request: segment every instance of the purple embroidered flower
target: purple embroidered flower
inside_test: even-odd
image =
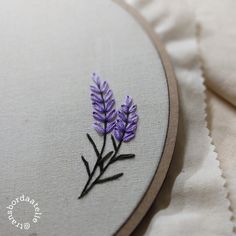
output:
[[[92,75],[92,80],[94,81],[95,85],[91,85],[90,87],[91,93],[91,98],[94,111],[93,112],[93,116],[96,121],[93,125],[93,126],[97,132],[101,135],[107,134],[111,132],[114,128],[115,126],[115,119],[117,114],[115,108],[114,110],[115,101],[113,98],[113,93],[108,84],[107,81],[101,81],[98,75],[94,73]]]
[[[91,136],[87,132],[87,137],[94,150],[97,159],[92,168],[91,165],[82,154],[81,158],[87,172],[88,178],[84,186],[78,199],[81,199],[91,191],[95,185],[114,181],[120,179],[125,173],[115,173],[112,175],[104,177],[104,174],[110,166],[119,161],[123,161],[135,158],[135,154],[131,153],[127,154],[120,154],[120,151],[122,143],[131,141],[135,136],[138,121],[137,108],[130,96],[126,96],[125,101],[118,112],[114,109],[115,101],[113,98],[113,94],[106,81],[101,81],[97,74],[93,73],[92,78],[95,84],[95,85],[90,86],[93,109],[93,115],[95,122],[93,125],[98,134],[103,135],[103,143],[100,150]],[[110,135],[113,149],[105,154],[107,139],[107,134],[113,131],[114,129],[114,136]],[[116,142],[117,139],[119,143]]]
[[[128,142],[134,138],[135,136],[136,131],[137,127],[138,117],[136,110],[137,110],[137,107],[134,103],[133,105],[133,100],[130,96],[126,96],[124,104],[123,104],[118,112],[118,117],[116,121],[116,126],[114,131],[114,135],[117,140],[119,141]]]

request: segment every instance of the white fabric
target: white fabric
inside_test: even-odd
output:
[[[200,49],[204,72],[206,79],[207,87],[212,92],[208,92],[208,113],[207,115],[209,126],[216,149],[220,163],[226,182],[225,186],[229,192],[228,197],[231,203],[230,208],[233,212],[234,232],[236,233],[236,176],[235,166],[236,162],[236,91],[236,43],[235,45],[236,37],[236,13],[235,15],[236,3],[234,0],[219,1],[211,0],[201,0],[199,1],[191,1],[191,5],[196,11],[196,17],[199,27],[199,31],[198,33]]]
[[[0,3],[0,27],[5,32],[0,38],[1,83],[0,90],[1,101],[0,106],[1,113],[0,120],[0,145],[0,170],[1,208],[5,208],[15,198],[24,193],[38,201],[43,213],[41,221],[30,229],[40,235],[75,236],[107,236],[116,232],[134,210],[145,192],[156,171],[164,146],[168,122],[169,103],[166,77],[162,63],[154,46],[139,24],[121,7],[109,0],[74,0],[69,2],[65,0],[38,2],[37,6],[30,0],[25,1],[19,5],[15,1]],[[89,86],[92,82],[90,78],[94,71],[107,81],[112,89],[117,103],[116,108],[118,109],[127,95],[132,96],[137,107],[139,118],[137,134],[132,142],[122,144],[120,154],[135,153],[137,158],[113,164],[102,177],[107,177],[123,172],[124,176],[116,181],[97,186],[82,200],[77,199],[87,180],[87,174],[80,157],[82,155],[87,159],[92,167],[96,159],[93,149],[86,136],[88,132],[94,139],[101,151],[102,139],[94,130]],[[4,236],[25,235],[24,231],[18,230],[8,221],[6,211],[0,211],[0,229]],[[104,152],[113,151],[110,135],[106,140],[109,147]],[[19,219],[25,219],[31,212],[19,216]],[[124,25],[126,30],[124,35]]]
[[[235,28],[236,22],[236,16],[235,12],[236,6],[236,1],[232,0],[219,1],[211,0],[189,0],[191,8],[195,9],[196,13],[196,20],[199,26],[198,32],[201,58],[203,62],[204,73],[207,85],[219,95],[235,106],[236,106],[236,74],[235,70],[236,58],[236,46],[235,42],[236,38],[236,32]]]
[[[220,166],[223,171],[223,175],[226,180],[225,186],[229,192],[227,196],[230,201],[230,208],[233,212],[233,216],[232,219],[234,223],[234,232],[236,232],[236,191],[235,187],[236,177],[235,171],[236,161],[235,155],[236,151],[235,143],[236,145],[236,121],[235,123],[236,115],[236,109],[230,104],[226,102],[226,100],[222,99],[212,92],[208,91],[208,97],[207,101],[208,111],[208,123],[214,143],[216,146],[216,150],[218,153],[218,157],[220,162]]]
[[[136,230],[134,235],[162,236],[177,235],[185,236],[194,235],[199,236],[232,235],[233,224],[230,220],[231,214],[228,208],[230,203],[226,198],[226,192],[220,170],[216,159],[217,155],[214,151],[214,147],[211,143],[211,139],[208,135],[209,131],[206,127],[205,117],[204,90],[203,79],[199,61],[196,34],[196,25],[194,11],[191,11],[190,7],[186,1],[168,1],[164,0],[152,1],[134,1],[130,0],[129,3],[137,8],[141,13],[150,23],[154,29],[165,43],[173,63],[176,72],[179,88],[181,117],[176,149],[173,161],[163,188],[154,205],[142,223]]]

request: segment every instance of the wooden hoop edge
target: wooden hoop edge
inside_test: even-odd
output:
[[[156,171],[150,184],[139,203],[131,214],[128,218],[118,230],[115,234],[117,236],[127,236],[131,234],[141,221],[148,211],[157,196],[164,181],[171,162],[176,140],[177,134],[179,114],[179,104],[177,84],[174,72],[168,55],[162,43],[158,37],[149,25],[147,21],[132,7],[127,4],[121,0],[112,0],[117,4],[133,16],[134,18],[141,26],[148,35],[156,49],[161,59],[165,72],[167,80],[168,91],[169,99],[169,112],[167,133],[166,137],[165,144],[160,162]]]

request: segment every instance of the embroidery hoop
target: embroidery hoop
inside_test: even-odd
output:
[[[159,54],[164,68],[167,80],[169,97],[169,115],[168,126],[165,143],[161,159],[155,174],[147,190],[138,204],[129,217],[115,234],[117,236],[125,236],[130,235],[140,222],[148,211],[160,190],[165,178],[171,162],[176,140],[178,126],[179,112],[179,106],[177,85],[174,72],[169,58],[165,49],[162,43],[158,37],[143,17],[133,8],[121,0],[113,0],[113,2],[126,11],[137,21],[148,35]]]
[[[78,230],[76,234],[77,226],[75,222],[75,227],[66,227],[62,224],[68,218],[68,214],[64,214],[64,216],[56,215],[54,209],[60,211],[60,208],[54,208],[60,206],[66,210],[71,209],[66,213],[71,213],[71,210],[78,209],[82,204],[77,199],[79,191],[79,185],[78,180],[81,180],[82,175],[78,174],[78,168],[83,167],[79,161],[80,156],[78,155],[82,149],[80,143],[78,144],[79,137],[83,134],[83,138],[85,137],[84,132],[79,132],[80,130],[84,131],[86,129],[79,129],[84,123],[79,120],[81,112],[85,110],[90,114],[88,107],[90,107],[87,90],[87,86],[89,82],[84,83],[84,88],[86,85],[86,91],[82,94],[86,95],[85,99],[80,99],[81,103],[78,101],[81,96],[77,96],[78,92],[83,90],[78,90],[80,83],[78,78],[82,78],[78,75],[80,75],[77,63],[67,63],[67,56],[70,51],[72,58],[68,57],[69,60],[74,57],[72,52],[74,52],[74,46],[76,46],[78,41],[76,37],[73,38],[72,47],[69,47],[70,43],[66,44],[62,47],[62,54],[60,51],[57,55],[58,49],[67,37],[63,30],[57,31],[55,35],[62,36],[62,42],[59,36],[57,43],[55,43],[55,54],[48,50],[48,46],[55,42],[54,40],[54,34],[50,34],[51,38],[47,38],[49,35],[47,30],[51,29],[51,26],[58,26],[60,23],[53,15],[51,23],[46,25],[50,28],[44,28],[46,20],[41,22],[41,15],[45,11],[44,7],[38,7],[31,3],[28,8],[20,8],[30,10],[30,13],[34,14],[34,10],[39,11],[40,14],[36,14],[39,21],[36,22],[40,28],[35,27],[36,30],[40,29],[38,33],[36,32],[35,36],[39,35],[40,37],[35,38],[37,44],[32,54],[27,51],[32,49],[32,43],[28,44],[31,40],[30,35],[26,34],[25,37],[19,37],[19,42],[12,41],[12,44],[6,45],[8,50],[14,44],[13,51],[3,50],[8,59],[6,61],[16,60],[19,64],[15,67],[4,67],[4,75],[11,68],[20,68],[14,72],[9,74],[9,80],[6,80],[6,86],[2,86],[7,89],[3,95],[7,92],[11,96],[6,96],[6,102],[2,102],[4,109],[6,104],[9,108],[3,117],[5,122],[1,123],[7,127],[2,130],[9,129],[7,133],[11,135],[4,137],[2,148],[4,144],[4,155],[2,155],[3,161],[6,157],[11,156],[3,166],[3,173],[8,181],[2,181],[1,184],[5,190],[2,199],[1,204],[6,207],[9,203],[8,197],[11,196],[15,197],[19,196],[22,192],[36,199],[43,208],[46,209],[47,220],[44,221],[42,227],[38,227],[38,232],[42,232],[47,235],[48,230],[53,231],[54,229],[56,234],[59,230],[59,234],[64,234],[66,228],[72,229],[74,235],[78,235]],[[160,187],[165,175],[169,165],[168,161],[166,161],[166,167],[157,168],[156,164],[151,171],[147,167],[147,171],[151,175],[147,182],[145,182],[145,188],[142,188],[142,192],[130,209],[126,211],[125,218],[119,221],[119,225],[109,233],[111,234],[124,235],[129,235],[140,221],[147,211]],[[153,55],[153,61],[158,58],[158,65],[161,69],[162,81],[164,81],[166,94],[163,98],[165,101],[166,114],[164,122],[165,122],[165,129],[168,125],[168,94],[168,90],[166,87],[166,80],[162,65],[160,65],[160,61],[157,55],[155,48],[151,44]],[[36,24],[28,24],[28,14],[21,14],[21,10],[16,12],[27,17],[22,17],[22,22],[19,21],[21,27],[12,35],[22,34],[21,29],[28,29],[29,26],[33,26]],[[73,217],[70,218],[71,222],[74,222],[78,221],[78,216],[82,214],[83,218],[79,223],[83,224],[88,216],[82,211],[73,211]],[[162,143],[158,156],[155,155],[149,156],[155,161],[157,157],[159,162],[160,158],[162,159],[160,164],[161,166],[164,158],[161,158],[167,131],[165,130],[164,134],[162,137]],[[23,50],[19,53],[15,49],[24,42],[21,49],[28,49],[23,52],[27,52],[28,57],[27,55],[24,61],[19,57],[15,57],[16,51],[20,56]],[[156,181],[160,181],[160,184],[155,184],[158,182],[151,181],[153,176],[155,175],[156,169],[160,170],[164,173],[159,175],[164,177],[156,177]],[[92,64],[88,71],[84,70],[82,73],[85,79],[94,69],[97,65]],[[173,136],[170,136],[173,142],[170,146],[170,152],[169,159],[170,161],[174,145],[176,132],[172,132]],[[114,3],[110,2],[118,12],[127,14],[121,7]],[[11,226],[4,224],[3,231],[7,234],[8,230],[12,230]],[[58,86],[59,91],[57,88],[54,94],[52,92],[59,81],[63,83],[60,85],[66,85],[66,87],[62,86]],[[154,184],[153,190],[153,194],[149,194],[150,190],[145,193],[146,189],[152,189],[150,184]],[[57,117],[59,117],[62,112],[66,115],[56,122],[55,123]],[[53,61],[53,64],[44,70],[43,67],[47,66],[47,63]],[[158,83],[157,73],[156,76],[152,77],[152,81]],[[42,92],[43,99],[38,99],[38,92]],[[85,20],[83,27],[83,29],[87,29],[86,18],[82,18]],[[126,207],[126,198],[122,199],[123,207]],[[84,210],[86,210],[89,205],[85,199]],[[41,57],[37,57],[39,50],[44,52]],[[12,173],[15,177],[8,179],[8,173]],[[133,193],[130,194],[127,190],[127,194],[132,201]],[[22,79],[11,88],[11,86],[22,76]],[[146,34],[141,30],[139,25],[139,31],[147,38]],[[105,229],[111,225],[105,224],[101,226]],[[91,5],[86,3],[83,1],[86,5],[85,9],[88,9]],[[77,28],[77,22],[73,20],[73,26]],[[82,235],[86,235],[86,227],[84,227]],[[9,23],[16,18],[11,16],[9,19]],[[59,61],[51,59],[58,55]],[[91,129],[91,123],[86,123],[90,131]],[[63,10],[63,4],[60,4],[60,8],[57,10]],[[76,150],[71,152],[70,144]],[[112,22],[114,23],[120,18],[114,18]],[[77,30],[75,34],[69,30],[69,34],[77,35]],[[31,175],[34,181],[35,179],[35,184],[32,185]],[[29,95],[33,95],[33,100],[28,98]],[[71,69],[75,68],[75,73],[71,73]],[[19,116],[12,116],[12,111]],[[34,83],[34,79],[40,81],[39,83]],[[43,43],[47,41],[51,42],[48,45]],[[165,69],[169,74],[170,72],[165,65]],[[40,114],[42,111],[42,116],[37,116],[34,114]],[[66,140],[66,146],[62,148],[62,146]],[[141,158],[145,158],[145,155],[139,159],[137,158],[137,163]],[[83,105],[82,109],[77,109],[80,108],[79,104]],[[98,60],[98,68],[100,65],[100,60]],[[51,83],[47,84],[47,81],[54,81]],[[6,39],[11,35],[6,34]],[[16,112],[11,108],[16,107]],[[104,199],[102,194],[99,199]],[[71,76],[71,80],[65,79]],[[49,95],[51,99],[48,103],[48,99]],[[14,119],[8,119],[11,115]],[[177,126],[173,126],[172,130],[174,130]],[[38,189],[38,185],[44,187]],[[110,213],[109,210],[107,216],[110,217]],[[96,230],[90,235],[96,234]],[[65,68],[62,70],[58,70],[58,68]],[[49,80],[49,78],[53,78],[56,80]],[[97,1],[97,6],[100,4],[98,0]],[[150,47],[150,40],[147,40]],[[139,91],[140,86],[135,90]],[[92,217],[91,224],[94,224]],[[49,8],[49,13],[53,8]],[[42,35],[45,40],[41,40]],[[66,59],[66,64],[64,60],[61,60],[64,58]],[[69,82],[64,84],[64,80]],[[76,94],[76,96],[71,96],[71,94]],[[73,116],[69,113],[73,111]],[[65,121],[69,125],[64,125]],[[122,190],[124,185],[120,185]],[[67,22],[70,26],[71,21]],[[147,59],[149,55],[145,54]],[[37,109],[43,106],[43,109]],[[25,110],[26,105],[29,107]],[[114,220],[111,218],[110,223]],[[129,18],[133,18],[129,14]],[[133,21],[137,27],[137,25],[132,19],[132,23]],[[139,48],[137,44],[135,48]],[[39,72],[39,68],[43,68]],[[23,83],[27,81],[27,85]],[[120,84],[121,88],[124,84]],[[60,110],[61,106],[64,110]],[[64,122],[62,126],[60,122]],[[9,142],[9,140],[13,140],[13,142]],[[61,148],[57,148],[59,144]],[[120,226],[120,230],[116,231]],[[67,11],[70,16],[70,11]],[[101,46],[105,45],[106,41]],[[34,60],[35,57],[39,60]],[[41,63],[45,60],[46,63]],[[130,65],[133,63],[130,60]],[[7,105],[12,103],[12,106]],[[108,59],[106,63],[110,62]],[[74,84],[76,80],[76,87]],[[73,84],[73,91],[71,88]],[[11,124],[18,124],[16,126]],[[76,205],[74,208],[74,201]],[[99,6],[101,11],[102,7]],[[87,53],[85,48],[84,52]],[[103,68],[106,66],[104,63]],[[59,132],[62,136],[58,135]],[[57,11],[59,14],[61,11]],[[115,16],[119,17],[119,14]],[[111,72],[107,72],[108,75]],[[72,121],[71,117],[74,117]],[[21,123],[17,121],[23,121]],[[78,125],[80,122],[82,125]],[[138,139],[141,136],[137,136]],[[51,141],[48,143],[45,141]],[[59,185],[62,188],[58,188]],[[57,219],[56,216],[60,216]],[[60,224],[62,228],[59,228]],[[100,235],[104,235],[102,232]],[[96,8],[93,9],[95,12]],[[171,115],[173,112],[172,108]],[[70,19],[74,16],[72,15]],[[91,22],[91,27],[93,23]],[[17,97],[22,95],[22,97]],[[10,152],[7,150],[10,149]],[[78,48],[82,48],[78,46]]]

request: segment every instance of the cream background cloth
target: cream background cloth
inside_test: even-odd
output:
[[[234,223],[234,232],[236,232],[236,185],[235,187],[236,179],[235,169],[236,165],[236,147],[236,124],[235,120],[236,115],[236,111],[235,107],[223,99],[212,92],[208,91],[207,95],[208,95],[207,103],[208,107],[208,123],[214,143],[216,146],[216,150],[218,153],[218,157],[220,161],[220,166],[223,170],[223,175],[226,180],[225,188],[226,187],[228,191],[228,197],[231,203],[230,208],[233,212],[233,216],[232,219]]]
[[[161,193],[156,200],[154,205],[147,216],[133,234],[139,236],[140,234],[151,235],[197,235],[201,235],[205,236],[212,235],[233,235],[233,225],[230,220],[231,216],[229,209],[229,202],[227,198],[227,192],[223,185],[225,182],[221,175],[221,171],[219,168],[219,163],[216,159],[217,155],[214,151],[214,147],[211,143],[211,138],[208,136],[209,132],[206,126],[206,122],[204,86],[199,55],[199,50],[197,40],[197,26],[196,17],[193,5],[189,2],[185,1],[131,1],[127,1],[138,9],[141,13],[149,22],[164,42],[172,60],[176,72],[180,94],[180,101],[181,117],[177,145],[174,157],[169,173],[165,182]]]
[[[227,0],[223,1],[217,0],[203,0],[197,1],[193,0],[189,0],[191,8],[195,9],[196,15],[196,20],[199,27],[198,32],[200,51],[203,64],[205,78],[207,86],[235,106],[236,104],[236,54],[236,32],[235,28],[236,22],[236,16],[235,12],[236,6],[236,1],[232,0]]]
[[[208,123],[216,150],[218,153],[218,157],[226,182],[225,186],[228,191],[228,197],[231,203],[230,208],[233,213],[234,231],[236,234],[236,173],[235,169],[236,165],[236,84],[236,31],[235,27],[236,23],[236,13],[235,15],[236,3],[234,0],[217,1],[213,0],[201,0],[199,1],[190,1],[192,6],[196,12],[196,19],[199,26],[198,39],[199,39],[200,53],[203,64],[203,69],[208,90],[207,109],[208,114],[207,115]]]

